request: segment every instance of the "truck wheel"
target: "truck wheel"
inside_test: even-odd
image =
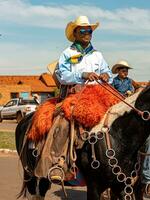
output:
[[[20,112],[16,114],[18,115],[16,117],[17,123],[19,123],[22,119],[23,118],[21,113]]]

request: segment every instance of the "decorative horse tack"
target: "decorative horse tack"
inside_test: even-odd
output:
[[[32,155],[36,158],[39,156],[38,151],[38,149],[36,147],[34,150],[33,148]]]
[[[85,141],[86,140],[91,144],[92,152],[92,156],[93,160],[91,163],[91,167],[94,169],[96,169],[100,167],[100,163],[96,158],[94,145],[97,143],[98,139],[101,139],[105,138],[107,151],[106,149],[106,155],[108,159],[108,163],[111,168],[112,168],[112,173],[117,176],[116,177],[119,183],[120,182],[121,182],[125,184],[124,190],[125,196],[125,200],[132,200],[133,190],[133,179],[137,177],[140,169],[140,160],[138,157],[138,162],[136,163],[134,168],[136,168],[131,172],[131,176],[129,177],[128,177],[123,173],[121,168],[118,164],[118,161],[116,157],[115,156],[115,152],[113,148],[111,148],[110,136],[108,130],[109,132],[109,128],[107,129],[106,127],[102,129],[103,131],[101,135],[100,133],[102,132],[100,131],[96,134],[92,132],[91,134],[87,131],[84,132],[84,136],[86,136],[81,138]],[[101,137],[102,136],[106,135],[105,136],[107,135],[107,137]],[[100,138],[98,136],[100,135]]]
[[[94,170],[95,169],[99,168],[100,164],[100,163],[96,158],[95,150],[94,145],[96,142],[95,143],[91,143],[92,153],[92,157],[93,161],[91,162],[91,166]],[[95,141],[96,141],[96,140],[95,139]]]
[[[141,115],[142,119],[145,121],[146,121],[150,120],[150,112],[146,110],[147,111],[143,111]]]
[[[64,180],[65,175],[63,170],[62,167],[57,166],[53,166],[55,167],[50,168],[48,172],[47,176],[50,182],[52,182],[51,177],[50,179],[51,175],[51,173],[54,172],[52,171],[56,169],[60,171],[62,179],[60,179],[60,184],[62,181],[63,180]]]
[[[112,173],[117,176],[116,177],[118,181],[119,182],[123,182],[125,185],[124,190],[125,196],[125,200],[129,200],[132,199],[133,191],[133,179],[135,179],[138,175],[138,173],[140,169],[140,160],[138,157],[138,162],[135,164],[134,169],[131,173],[130,177],[128,177],[123,173],[121,168],[118,164],[118,161],[116,157],[115,156],[115,152],[113,148],[112,148],[110,136],[112,136],[108,133],[110,132],[110,128],[108,127],[107,126],[108,117],[106,117],[104,121],[104,125],[101,129],[101,130],[96,133],[93,132],[93,129],[91,133],[88,131],[83,131],[81,135],[81,137],[85,142],[86,140],[91,144],[92,152],[92,157],[93,161],[91,162],[91,166],[94,170],[95,169],[99,168],[100,164],[100,163],[96,158],[94,145],[96,144],[98,140],[103,139],[105,139],[106,143],[106,156],[108,159],[108,163],[111,168],[112,168]],[[148,111],[144,111],[142,117],[142,119],[147,121],[149,118],[149,113]]]

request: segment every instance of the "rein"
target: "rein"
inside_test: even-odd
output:
[[[150,156],[150,153],[146,153],[144,152],[138,151],[140,155],[145,157],[146,156]]]
[[[132,109],[139,115],[140,115],[143,120],[146,121],[150,120],[150,112],[148,110],[142,111],[136,108],[127,102],[125,101],[125,97],[115,89],[115,88],[105,81],[102,81],[102,83],[97,80],[95,80],[99,85],[108,91],[113,95],[119,99],[121,101]],[[79,101],[81,95],[86,87],[90,81],[88,79],[84,84],[83,88],[81,89],[80,94],[78,98]],[[72,114],[75,107],[74,105],[73,107],[72,112]],[[103,84],[104,82],[105,84],[105,85]]]
[[[150,120],[150,112],[146,110],[144,111],[142,111],[136,108],[130,104],[125,101],[123,95],[122,95],[114,88],[109,84],[107,82],[103,81],[109,88],[113,90],[113,92],[106,87],[105,85],[101,83],[97,80],[96,81],[96,82],[112,94],[128,106],[138,113],[144,121],[146,121]],[[117,92],[117,95],[114,93],[115,92]]]

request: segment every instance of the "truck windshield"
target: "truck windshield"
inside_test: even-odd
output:
[[[22,105],[30,104],[31,105],[38,105],[38,103],[34,100],[28,100],[24,99],[19,103]]]

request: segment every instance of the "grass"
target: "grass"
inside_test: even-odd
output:
[[[4,132],[0,131],[0,148],[7,149],[15,150],[16,149],[15,146],[15,133],[13,132]]]

